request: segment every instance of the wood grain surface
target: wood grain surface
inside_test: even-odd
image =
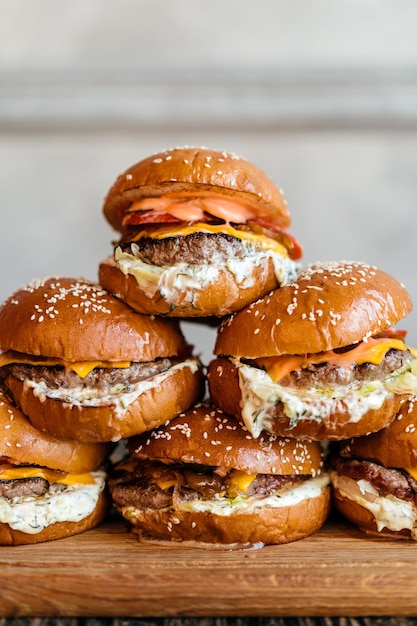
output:
[[[0,564],[2,575],[2,590],[0,600],[0,617],[45,617],[72,616],[132,617],[275,616],[417,616],[417,545],[411,542],[368,538],[346,523],[334,517],[313,537],[282,546],[268,546],[254,551],[223,551],[140,544],[119,519],[113,516],[99,528],[78,536],[39,545],[0,548]]]

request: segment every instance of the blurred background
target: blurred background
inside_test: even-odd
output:
[[[63,274],[96,279],[98,261],[110,254],[115,235],[102,216],[102,200],[118,174],[132,164],[161,149],[184,145],[200,145],[237,152],[259,165],[285,192],[293,220],[291,231],[305,248],[303,263],[344,259],[364,261],[379,266],[405,284],[417,304],[416,256],[417,216],[417,3],[413,0],[217,0],[205,3],[194,0],[114,0],[0,0],[0,204],[2,218],[0,232],[0,300],[33,278]],[[187,331],[206,361],[211,355],[213,330],[190,325]],[[409,329],[409,343],[417,346],[417,309],[401,326]]]

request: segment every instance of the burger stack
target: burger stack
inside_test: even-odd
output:
[[[135,164],[118,177],[104,200],[103,214],[119,236],[112,255],[98,264],[98,283],[59,276],[33,282],[12,295],[0,308],[1,391],[0,416],[4,421],[0,475],[0,544],[30,543],[64,537],[100,524],[112,503],[141,541],[178,541],[195,545],[241,548],[294,541],[315,533],[328,517],[332,485],[335,506],[362,529],[411,536],[417,519],[413,427],[414,396],[417,392],[417,357],[404,341],[406,335],[393,327],[410,313],[413,304],[404,286],[380,270],[362,263],[321,263],[301,269],[302,248],[288,230],[292,219],[283,194],[264,173],[248,161],[231,153],[188,147],[161,152]],[[180,321],[190,319],[217,326],[213,360],[208,364],[206,378],[202,364],[182,333]],[[108,458],[116,445],[124,450],[124,458],[113,467]]]

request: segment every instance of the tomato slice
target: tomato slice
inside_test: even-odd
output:
[[[125,226],[145,224],[154,223],[177,223],[182,221],[167,212],[150,209],[151,210],[146,210],[128,213],[123,217],[122,225]]]
[[[406,338],[407,334],[408,331],[403,329],[389,328],[375,335],[375,337],[382,338],[387,338],[400,339],[404,340]]]
[[[303,248],[295,237],[275,224],[267,221],[261,218],[255,218],[249,221],[268,231],[272,231],[270,234],[271,238],[275,238],[283,244],[287,249],[292,260],[298,260],[302,258],[303,254]],[[277,233],[277,237],[273,237],[273,233]],[[267,237],[268,233],[264,232]]]

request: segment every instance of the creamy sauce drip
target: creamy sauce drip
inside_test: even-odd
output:
[[[122,417],[127,408],[142,394],[163,384],[164,380],[169,377],[176,371],[186,368],[190,369],[192,373],[197,372],[199,365],[197,359],[188,359],[180,363],[175,364],[167,370],[147,379],[140,381],[135,384],[119,384],[114,386],[103,396],[96,387],[87,387],[80,385],[79,387],[68,389],[61,387],[57,389],[51,389],[47,387],[44,381],[36,382],[26,379],[24,383],[25,387],[31,389],[36,397],[43,401],[47,398],[62,401],[71,405],[87,407],[98,407],[111,405],[115,407],[115,412]]]
[[[281,386],[273,381],[265,370],[249,366],[236,359],[231,359],[239,373],[239,382],[242,398],[242,418],[248,430],[254,437],[258,437],[274,419],[268,415],[279,402],[283,402],[285,414],[290,419],[290,427],[305,419],[321,422],[339,409],[348,410],[350,415],[350,423],[357,423],[368,410],[380,408],[386,399],[392,398],[394,394],[417,394],[417,358],[410,362],[402,368],[384,379],[369,382],[357,387],[339,387],[324,389],[315,388],[301,389]]]
[[[169,267],[152,265],[144,262],[129,253],[117,248],[115,252],[115,261],[119,269],[126,275],[134,276],[139,286],[150,299],[158,292],[168,301],[176,301],[180,292],[182,300],[192,305],[196,292],[202,291],[209,285],[217,281],[221,271],[228,271],[233,275],[236,283],[242,288],[250,288],[256,283],[253,274],[254,267],[262,267],[266,272],[270,260],[272,261],[275,275],[279,284],[284,284],[294,279],[297,274],[297,265],[288,257],[280,255],[269,249],[262,250],[258,249],[239,260],[231,257],[223,261],[214,258],[207,265],[192,265],[183,262]]]
[[[378,491],[370,482],[363,480],[356,481],[349,477],[345,476],[341,476],[332,470],[331,477],[333,486],[338,489],[342,496],[356,503],[370,511],[374,517],[377,527],[379,533],[385,528],[389,530],[397,532],[404,529],[410,530],[413,539],[417,541],[417,511],[413,503],[398,498],[392,495],[381,496]]]
[[[58,522],[79,522],[93,512],[97,504],[99,497],[105,486],[106,474],[102,471],[92,472],[95,484],[78,484],[67,486],[63,491],[54,494],[46,493],[41,496],[24,496],[11,499],[0,498],[0,522],[7,524],[13,529],[28,534],[37,534],[49,526]]]

